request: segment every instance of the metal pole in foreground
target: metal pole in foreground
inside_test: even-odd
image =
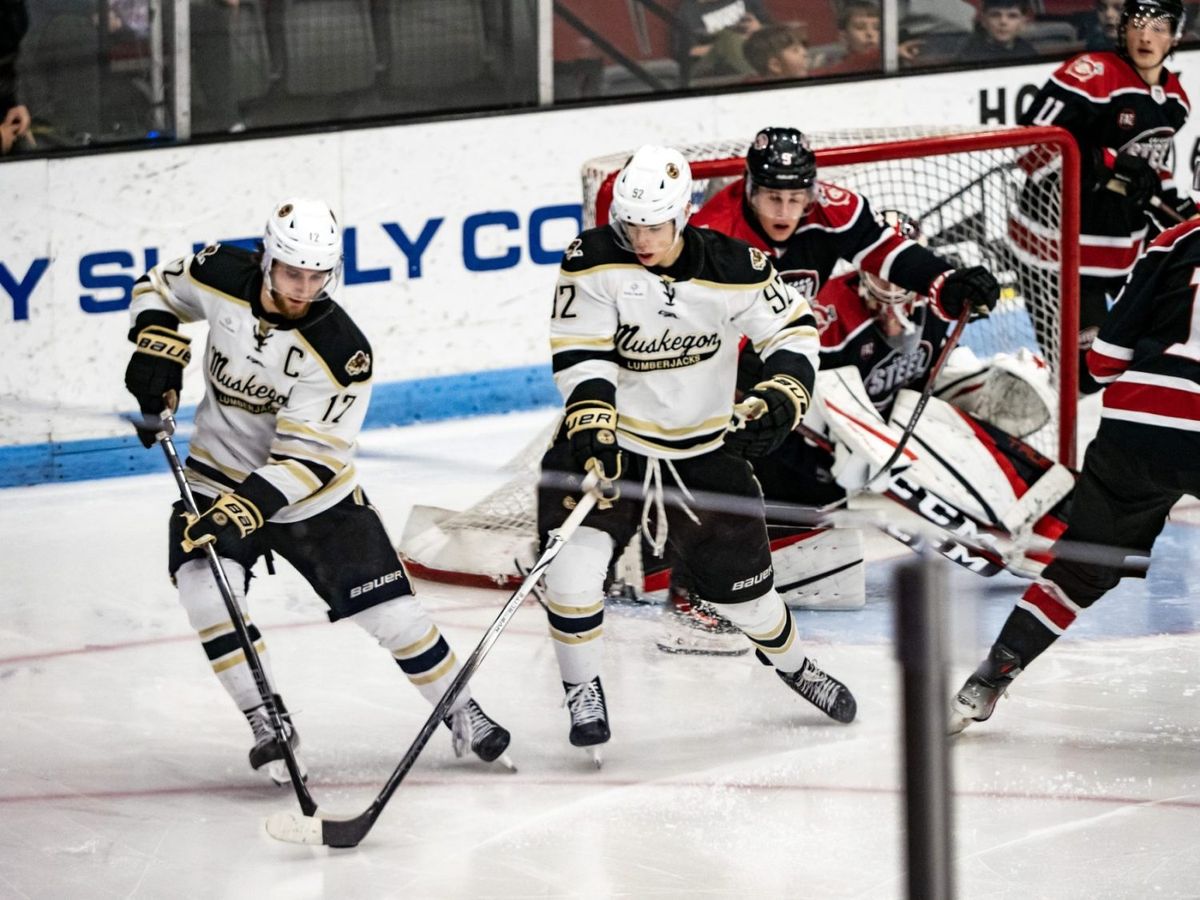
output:
[[[902,567],[897,574],[896,627],[897,653],[903,669],[905,774],[908,896],[911,900],[953,900],[951,779],[946,725],[948,705],[946,682],[942,605],[945,601],[947,578],[943,562],[928,554]]]

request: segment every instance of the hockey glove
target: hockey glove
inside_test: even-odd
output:
[[[1113,167],[1113,176],[1107,185],[1108,189],[1124,195],[1129,201],[1140,209],[1145,208],[1160,189],[1161,183],[1158,175],[1146,159],[1122,153],[1117,155]]]
[[[135,426],[140,442],[149,449],[155,442],[157,423],[151,423],[151,417],[157,417],[165,407],[164,395],[169,391],[181,391],[183,370],[191,358],[189,338],[163,325],[149,325],[138,332],[135,339],[136,348],[125,371],[125,385],[138,402],[148,427]]]
[[[929,290],[929,296],[936,313],[942,318],[948,321],[956,320],[961,314],[964,307],[969,304],[976,314],[985,315],[995,307],[999,298],[999,284],[989,271],[980,265],[967,268],[951,270],[935,279]]]
[[[613,405],[597,400],[584,400],[569,405],[566,410],[565,427],[573,458],[585,472],[595,471],[602,482],[612,483],[621,477],[623,465],[623,453],[616,441],[617,412]],[[607,499],[615,500],[615,494]]]
[[[768,455],[780,447],[791,432],[800,422],[810,403],[810,392],[797,380],[789,375],[777,374],[770,379],[760,383],[746,393],[737,410],[744,414],[743,423],[726,435],[725,444],[735,454],[746,457],[759,457]]]
[[[185,513],[187,520],[181,545],[184,551],[188,552],[212,542],[244,538],[263,525],[262,514],[255,505],[236,494],[236,493],[221,495],[200,517]]]

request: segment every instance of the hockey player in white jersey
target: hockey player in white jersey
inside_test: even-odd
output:
[[[187,516],[177,501],[170,519],[169,573],[216,676],[249,722],[254,738],[249,763],[284,784],[288,778],[282,752],[204,554],[204,545],[214,542],[264,666],[268,658],[245,604],[253,563],[261,556],[281,555],[299,571],[328,605],[330,620],[348,618],[374,636],[428,701],[436,704],[460,668],[453,652],[421,606],[379,516],[357,482],[353,451],[371,396],[372,351],[365,337],[333,298],[342,270],[342,231],[330,208],[320,200],[292,199],[275,206],[268,219],[260,253],[221,244],[153,268],[134,285],[129,338],[136,344],[124,381],[148,419],[138,435],[146,447],[154,445],[158,415],[179,391],[191,348],[179,325],[205,320],[209,326],[202,364],[207,389],[197,411],[185,469],[202,515]],[[465,692],[447,719],[458,756],[469,749],[488,763],[502,756],[511,737]],[[291,745],[300,743],[289,716],[277,697]]]
[[[836,721],[852,722],[857,708],[850,690],[806,658],[794,619],[774,589],[762,496],[745,456],[770,451],[790,433],[809,407],[818,347],[816,325],[806,300],[780,279],[766,254],[735,238],[687,226],[693,185],[687,161],[676,150],[650,146],[639,149],[615,180],[611,225],[585,231],[566,248],[555,293],[550,330],[554,377],[565,400],[565,422],[543,461],[538,513],[541,538],[563,521],[586,471],[596,471],[610,491],[611,505],[593,512],[565,546],[545,576],[549,623],[571,717],[570,743],[593,748],[611,737],[600,673],[605,578],[615,547],[624,547],[640,528],[658,552],[668,543],[689,568],[701,593],[752,640],[761,661],[773,665],[784,682]],[[764,359],[763,379],[749,391],[744,401],[752,411],[743,428],[730,432],[739,338],[744,333]]]

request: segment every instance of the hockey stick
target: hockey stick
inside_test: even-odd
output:
[[[970,306],[965,304],[928,375],[927,382],[892,453],[875,474],[867,479],[862,488],[866,489],[893,466],[901,456],[907,443],[912,435],[919,419],[933,392],[935,381],[948,357],[958,342],[972,311]]]
[[[1162,201],[1157,194],[1152,194],[1147,201],[1149,205],[1163,214],[1177,224],[1187,221],[1182,215]],[[1126,183],[1117,178],[1111,178],[1105,185],[1106,189],[1122,196],[1127,196]]]
[[[316,813],[317,806],[306,786],[284,728],[271,686],[237,604],[231,587],[217,553],[214,541],[204,544],[206,557],[266,711],[277,741],[283,753],[286,766],[301,809],[306,816]],[[169,402],[161,415],[161,430],[156,433],[156,439],[162,448],[175,479],[186,511],[193,516],[199,517],[199,511],[172,438],[176,425]]]
[[[504,605],[427,719],[417,736],[376,797],[362,814],[346,817],[316,815],[314,809],[299,817],[292,811],[274,814],[266,819],[266,830],[272,837],[287,842],[345,848],[355,847],[363,840],[415,762],[440,722],[447,714],[505,627],[599,498],[598,478],[592,473],[582,482],[583,493],[565,522],[552,534],[542,555],[533,565],[524,580]]]

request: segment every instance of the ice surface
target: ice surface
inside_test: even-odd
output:
[[[0,898],[287,897],[733,897],[888,898],[905,896],[899,676],[892,641],[890,587],[899,548],[870,567],[870,601],[863,611],[800,613],[802,632],[821,666],[849,683],[859,700],[859,721],[838,727],[794,695],[751,657],[713,659],[664,655],[653,647],[661,625],[652,606],[609,606],[603,672],[614,734],[600,772],[567,741],[568,721],[542,611],[532,604],[520,609],[473,682],[475,695],[513,734],[514,775],[453,757],[448,735],[436,735],[366,841],[353,852],[285,845],[266,836],[264,818],[295,803],[245,764],[250,732],[217,683],[165,576],[166,516],[175,486],[163,475],[0,491],[0,557],[4,578],[0,658]],[[970,729],[954,743],[956,880],[960,898],[1200,898],[1200,642],[1191,580],[1197,568],[1197,535],[1185,508],[1160,541],[1149,580],[1118,587],[1019,679],[990,722]],[[325,811],[355,813],[366,807],[414,737],[429,709],[382,650],[351,623],[328,624],[321,604],[282,562],[279,575],[254,580],[251,609],[271,648],[274,670],[303,737],[311,789]],[[496,469],[548,419],[544,412],[372,432],[363,436],[362,481],[395,536],[413,503],[463,507],[505,477]],[[950,593],[957,647],[948,685],[958,687],[1019,595],[1020,581],[954,576]],[[507,595],[499,592],[421,583],[421,595],[462,657],[469,652]]]

